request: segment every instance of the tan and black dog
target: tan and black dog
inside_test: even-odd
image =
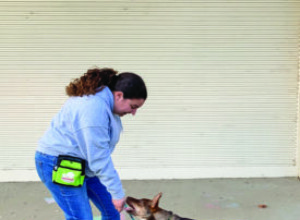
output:
[[[163,209],[158,206],[159,201],[160,197],[161,199],[162,193],[157,194],[152,200],[148,199],[138,199],[131,197],[127,197],[126,201],[127,205],[125,209],[129,214],[143,220],[193,220],[188,218],[183,218],[169,211]]]

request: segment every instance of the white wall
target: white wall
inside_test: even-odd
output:
[[[299,45],[299,2],[286,0],[276,1],[188,1],[143,1],[0,1],[0,142],[0,181],[20,181],[37,179],[34,168],[34,153],[37,141],[49,124],[51,119],[66,99],[64,88],[70,80],[79,76],[94,65],[112,67],[120,71],[131,71],[139,73],[146,80],[149,91],[149,98],[136,117],[124,118],[124,132],[120,143],[114,155],[114,161],[123,179],[183,178],[287,176],[297,176],[297,113]]]

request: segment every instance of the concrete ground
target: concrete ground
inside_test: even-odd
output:
[[[157,192],[163,192],[163,196],[160,202],[160,206],[165,209],[170,210],[182,216],[200,220],[300,220],[300,182],[295,178],[280,178],[268,179],[210,179],[188,180],[125,181],[123,182],[127,195],[137,197],[152,198]],[[28,182],[24,183],[0,183],[0,220],[63,220],[63,215],[62,213],[44,186],[39,182]],[[99,212],[93,207],[95,219],[99,219]],[[128,214],[125,219],[129,219]]]

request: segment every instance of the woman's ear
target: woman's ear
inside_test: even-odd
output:
[[[113,93],[115,101],[119,101],[123,99],[123,92],[119,91],[114,91]]]

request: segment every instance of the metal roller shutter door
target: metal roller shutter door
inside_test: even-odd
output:
[[[188,178],[225,177],[297,176],[297,136],[299,37],[299,1],[280,0],[276,1],[259,0],[255,1],[171,1],[145,0],[141,1],[0,1],[0,141],[0,181],[37,179],[34,168],[34,153],[37,141],[65,100],[64,89],[68,82],[94,65],[112,67],[121,71],[135,71],[146,79],[149,91],[149,99],[135,118],[127,117],[123,119],[124,132],[114,156],[114,161],[123,179]]]

